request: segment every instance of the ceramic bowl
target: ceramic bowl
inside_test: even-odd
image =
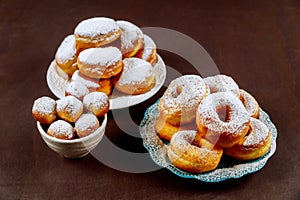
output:
[[[37,127],[44,141],[47,145],[50,148],[56,152],[66,157],[71,158],[79,158],[84,156],[88,154],[91,150],[95,148],[102,139],[105,132],[106,127],[107,123],[107,114],[104,115],[103,121],[100,127],[95,131],[91,134],[87,136],[70,140],[64,140],[53,137],[47,134],[42,126],[38,121],[37,123]]]

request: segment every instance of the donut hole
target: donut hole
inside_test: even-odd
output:
[[[177,98],[182,92],[182,86],[177,86],[175,90],[173,91],[172,96],[173,98]]]
[[[224,105],[216,107],[216,111],[220,120],[224,122],[228,122],[230,121],[230,117],[231,109],[228,105]]]

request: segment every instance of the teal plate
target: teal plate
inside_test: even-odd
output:
[[[267,161],[274,153],[276,149],[276,143],[277,131],[275,125],[272,123],[268,114],[261,109],[259,117],[259,120],[268,126],[271,134],[271,147],[268,153],[261,157],[257,159],[250,161],[239,161],[226,156],[223,156],[218,166],[215,170],[209,172],[197,174],[183,171],[174,166],[169,160],[167,155],[168,143],[160,139],[156,133],[155,129],[155,125],[159,114],[157,106],[158,102],[149,107],[146,111],[143,119],[140,125],[140,132],[143,142],[144,147],[148,150],[151,157],[154,162],[160,166],[168,169],[175,174],[181,177],[186,178],[193,178],[201,181],[208,182],[218,182],[226,180],[232,178],[239,178],[243,176],[257,171],[263,168],[267,162]]]

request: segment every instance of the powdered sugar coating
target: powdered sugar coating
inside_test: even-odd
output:
[[[54,122],[53,122],[49,127],[47,131],[48,135],[50,135],[57,138],[64,139],[72,139],[74,136],[74,129],[71,124],[63,120],[58,120]]]
[[[56,101],[49,97],[43,96],[45,97],[41,97],[35,100],[32,108],[32,112],[37,113],[44,114],[46,115],[55,113],[56,103]]]
[[[197,121],[201,124],[208,128],[211,132],[221,135],[222,133],[237,134],[241,134],[242,129],[240,128],[249,122],[250,118],[249,114],[244,107],[242,103],[233,93],[229,92],[219,92],[217,93],[209,94],[200,104],[197,111]],[[218,107],[224,107],[228,106],[230,110],[229,117],[229,121],[223,122],[219,117],[217,110]]]
[[[240,99],[241,99],[246,109],[252,117],[258,113],[259,113],[259,107],[258,103],[253,96],[244,90],[242,89],[239,90],[240,95]]]
[[[85,37],[89,37],[94,38],[100,35],[104,35],[108,34],[112,32],[115,32],[119,30],[119,28],[114,19],[103,17],[94,17],[96,18],[92,18],[81,21],[76,27],[74,31],[75,35],[77,35]]]
[[[64,114],[68,115],[71,119],[71,121],[76,121],[77,119],[81,114],[83,110],[83,106],[82,102],[75,97],[73,96],[66,96],[56,101],[57,103],[56,109],[58,113],[58,114],[61,118],[65,119],[66,118],[61,115],[66,115]],[[60,114],[61,112],[62,114]]]
[[[61,43],[56,52],[55,57],[56,61],[60,63],[65,63],[71,60],[75,59],[76,55],[76,43],[74,35],[72,34],[73,35],[68,35]]]
[[[231,92],[235,94],[237,96],[239,96],[239,88],[235,81],[229,76],[220,74],[218,75],[207,77],[203,79],[210,89],[211,94],[212,93],[221,92]]]
[[[93,79],[86,76],[80,73],[79,70],[75,71],[71,78],[71,80],[76,82],[80,82],[85,85],[85,86],[91,90],[95,90],[100,87],[99,86],[98,79]]]
[[[86,134],[89,134],[96,130],[99,126],[99,122],[97,118],[94,114],[90,113],[85,113],[87,114],[82,114],[78,120],[76,121],[75,126],[75,130],[76,130],[79,137],[86,136]],[[82,133],[85,132],[82,136],[81,132]]]
[[[98,66],[103,66],[103,67],[112,65],[118,62],[122,59],[122,55],[119,49],[115,47],[107,47],[103,48],[99,47],[100,48],[90,48],[83,51],[79,54],[78,59],[79,62],[89,65],[95,65],[94,70],[98,70]]]
[[[196,110],[201,101],[209,91],[203,80],[200,76],[196,75],[185,75],[180,77],[173,80],[168,87],[164,94],[159,103],[159,111],[164,114],[171,114],[183,111],[188,112],[192,110]]]
[[[71,81],[67,86],[65,90],[66,94],[69,95],[75,96],[76,98],[81,99],[87,94],[89,93],[89,91],[87,87],[82,83],[78,81]]]
[[[127,53],[133,49],[134,49],[138,40],[142,40],[143,38],[143,33],[139,27],[130,22],[122,20],[120,20],[116,22],[120,28],[122,32],[121,33],[121,45],[122,53]]]
[[[153,53],[153,52],[156,48],[156,46],[154,42],[148,35],[144,34],[144,42],[143,53],[141,58],[144,60],[147,60]]]
[[[250,146],[262,143],[263,142],[266,140],[269,134],[269,130],[267,126],[259,120],[251,117],[250,120],[250,125],[251,129],[249,134],[246,137],[245,135],[245,139],[243,143],[244,146]]]
[[[145,81],[148,77],[152,76],[154,72],[152,66],[147,62],[141,59],[131,57],[133,58],[127,58],[123,60],[123,63],[124,65],[122,73],[118,81],[118,84],[121,85],[125,85],[140,84]]]
[[[85,109],[92,112],[96,115],[98,114],[96,113],[101,113],[109,108],[109,101],[108,97],[105,93],[101,92],[92,92],[88,94],[83,98],[83,104]]]

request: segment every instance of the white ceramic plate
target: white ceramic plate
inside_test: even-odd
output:
[[[164,83],[166,76],[166,68],[165,64],[160,56],[158,54],[158,62],[154,66],[155,73],[156,79],[156,85],[149,91],[143,94],[135,95],[130,95],[119,92],[117,90],[113,90],[112,94],[110,96],[110,110],[125,108],[138,104],[150,98],[157,93]],[[48,86],[51,91],[56,97],[61,98],[65,96],[65,89],[67,85],[70,81],[67,74],[66,74],[56,65],[55,61],[52,61],[48,69],[46,77],[47,82]]]
[[[250,173],[256,172],[264,167],[268,160],[274,153],[276,149],[276,145],[277,131],[275,126],[270,119],[267,113],[261,109],[260,113],[259,120],[266,124],[270,131],[271,135],[271,147],[268,153],[261,157],[257,159],[249,161],[240,161],[230,158],[223,156],[218,166],[215,170],[209,172],[197,174],[184,171],[174,166],[169,160],[167,154],[168,144],[159,138],[155,130],[155,126],[159,113],[157,107],[158,101],[148,108],[140,125],[140,132],[145,148],[148,150],[152,160],[160,166],[166,168],[175,174],[181,177],[186,178],[191,178],[206,182],[218,182],[226,180],[232,178],[239,178]]]

